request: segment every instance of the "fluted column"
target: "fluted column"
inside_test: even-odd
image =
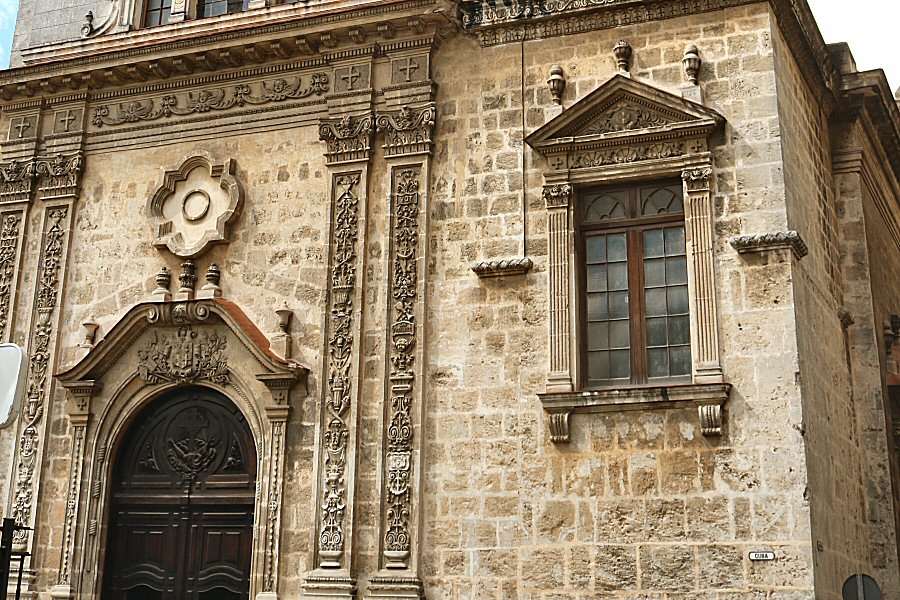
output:
[[[548,393],[573,391],[574,375],[572,361],[572,337],[570,329],[571,319],[570,311],[572,304],[571,300],[570,261],[573,254],[569,221],[569,209],[574,191],[569,183],[546,185],[543,189],[543,197],[548,213],[548,232],[549,244],[548,248],[550,309],[550,371],[548,375],[546,387]]]

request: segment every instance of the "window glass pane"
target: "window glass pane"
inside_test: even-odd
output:
[[[594,321],[607,320],[609,317],[607,293],[595,293],[593,294],[588,294],[587,301],[587,313],[588,321]]]
[[[624,233],[620,234],[611,234],[607,236],[607,244],[608,258],[609,262],[623,262],[627,260],[626,237]]]
[[[645,285],[648,287],[665,286],[666,278],[666,270],[665,259],[649,259],[644,261],[644,273]]]
[[[644,231],[644,275],[645,320],[647,341],[648,377],[652,378],[671,377],[689,374],[691,366],[690,351],[690,326],[684,234],[684,226],[677,226]]]
[[[609,343],[608,339],[609,331],[609,322],[600,322],[596,323],[588,323],[588,351],[605,350],[609,348]]]
[[[599,381],[610,379],[609,356],[609,352],[603,351],[598,352],[590,352],[588,358],[588,363],[589,379]]]
[[[678,186],[666,186],[664,187],[656,187],[646,188],[641,190],[641,214],[644,216],[649,216],[665,214],[671,214],[683,212],[683,206],[682,189]]]
[[[585,242],[586,246],[586,256],[588,264],[602,263],[606,263],[606,236],[592,236],[587,238]]]
[[[615,349],[626,349],[630,347],[630,335],[629,320],[619,320],[609,322],[609,347]]]
[[[227,13],[228,4],[227,0],[198,0],[197,14],[203,17],[207,17],[221,15]]]
[[[607,265],[589,265],[587,268],[587,281],[586,283],[588,292],[602,292],[607,291]]]
[[[609,317],[615,319],[624,319],[629,317],[629,302],[627,290],[622,292],[613,292],[609,294]]]
[[[669,350],[666,348],[652,348],[648,350],[649,377],[665,377],[669,375]]]
[[[645,258],[664,257],[664,250],[663,231],[660,229],[651,230],[645,231],[643,236],[644,242],[643,254]]]
[[[610,377],[614,379],[625,378],[630,378],[630,352],[627,350],[616,350],[610,352]]]
[[[618,191],[616,192],[606,192],[596,195],[587,197],[584,206],[584,221],[587,223],[592,223],[625,218],[627,215],[626,211],[627,203],[627,191]]]
[[[609,288],[611,291],[624,290],[628,290],[628,282],[627,263],[612,263],[608,265],[609,273]]]

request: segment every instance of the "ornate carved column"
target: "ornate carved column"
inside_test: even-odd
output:
[[[357,441],[357,418],[360,393],[361,343],[364,258],[369,153],[374,126],[372,114],[324,120],[319,125],[320,138],[327,143],[326,161],[331,177],[329,192],[332,206],[329,254],[328,309],[325,327],[326,349],[321,418],[319,428],[321,445],[319,450],[314,551],[314,569],[304,583],[304,596],[333,598],[356,597],[356,583],[352,560]]]
[[[43,202],[42,232],[40,246],[40,257],[28,346],[29,364],[24,402],[22,408],[14,476],[14,484],[12,514],[18,524],[36,527],[36,510],[40,489],[40,477],[46,430],[50,415],[60,306],[74,205],[78,197],[82,160],[81,153],[75,152],[36,157],[31,167],[38,184],[38,196]],[[14,545],[21,549],[28,549],[28,533],[20,530],[14,537]],[[80,441],[73,437],[73,445],[83,445],[83,423]],[[80,428],[73,426],[73,435]]]
[[[422,435],[424,414],[425,314],[427,249],[429,210],[428,196],[432,147],[431,134],[436,116],[434,104],[428,104],[415,108],[405,107],[378,116],[377,129],[385,135],[384,149],[390,176],[390,211],[388,304],[389,308],[386,347],[386,391],[382,458],[380,534],[381,554],[379,558],[380,571],[369,581],[368,597],[424,598],[424,591],[420,574],[421,546]]]
[[[571,236],[569,224],[569,208],[572,200],[573,188],[567,183],[544,185],[543,196],[548,213],[548,232],[549,244],[548,251],[550,303],[550,370],[547,381],[547,393],[573,391],[574,376],[571,358],[570,305],[570,276]]]
[[[21,266],[23,242],[27,212],[31,196],[34,178],[34,162],[23,162],[14,160],[0,165],[0,339],[6,343],[12,339],[14,330],[12,317],[16,303],[18,277]]]
[[[695,358],[693,379],[695,383],[716,383],[724,380],[719,354],[713,247],[714,215],[710,187],[712,168],[704,167],[684,170],[682,176],[686,201],[686,236],[687,254],[691,259],[688,266],[691,314],[696,316],[691,320],[692,332],[692,352]]]

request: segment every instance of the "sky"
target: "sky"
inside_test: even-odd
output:
[[[900,86],[900,51],[892,47],[897,25],[900,20],[900,4],[894,0],[854,0],[850,9],[846,0],[808,0],[827,43],[848,42],[861,71],[883,67],[893,90]],[[9,53],[19,0],[0,0],[0,69],[9,65]]]

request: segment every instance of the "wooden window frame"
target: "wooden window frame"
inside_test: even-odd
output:
[[[677,376],[649,378],[649,368],[643,264],[644,260],[642,235],[645,231],[680,225],[686,229],[684,206],[684,194],[682,189],[682,211],[656,216],[640,216],[640,191],[654,187],[682,187],[676,179],[658,179],[627,184],[592,186],[583,188],[575,193],[574,211],[575,233],[576,324],[575,329],[578,369],[578,387],[583,390],[607,389],[611,388],[622,389],[626,388],[691,383],[691,373]],[[587,267],[586,238],[601,233],[606,234],[625,233],[628,273],[630,360],[630,375],[628,379],[611,379],[601,383],[591,383],[589,379],[589,358],[587,328]],[[627,198],[626,214],[624,218],[595,223],[584,223],[585,197],[601,192],[624,192]]]

